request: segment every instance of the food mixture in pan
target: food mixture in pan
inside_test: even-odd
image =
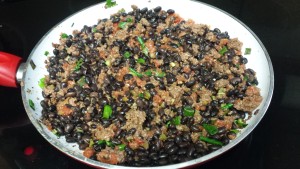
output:
[[[42,121],[56,136],[65,136],[67,143],[77,143],[84,156],[104,163],[135,166],[154,166],[178,163],[201,157],[220,148],[233,140],[241,129],[247,126],[247,120],[262,101],[254,69],[246,68],[247,59],[243,57],[242,44],[237,38],[231,38],[227,32],[223,32],[217,28],[211,29],[206,25],[196,23],[192,20],[184,20],[171,8],[165,11],[158,7],[151,9],[132,6],[133,11],[127,12],[122,9],[108,19],[102,19],[94,26],[85,26],[80,30],[75,30],[71,36],[62,32],[59,44],[54,44],[53,56],[49,56],[46,65],[49,75],[45,76],[45,84],[43,88],[42,113]]]

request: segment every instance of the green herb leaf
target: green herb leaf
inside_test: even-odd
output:
[[[29,100],[29,105],[31,109],[35,110],[35,106],[34,102],[30,99]]]
[[[246,75],[244,75],[243,79],[244,81],[248,81],[249,77]]]
[[[55,135],[59,137],[58,131],[56,129],[52,129],[51,132]]]
[[[129,23],[133,22],[132,18],[128,17],[126,20],[126,22],[130,22]]]
[[[157,72],[156,70],[155,75],[156,77],[160,77],[161,78],[166,76],[166,73],[164,72]]]
[[[131,53],[127,51],[126,51],[123,56],[127,59],[131,56]]]
[[[126,26],[127,22],[120,22],[118,25],[119,28],[124,29]]]
[[[184,107],[183,111],[183,115],[186,116],[194,116],[195,111],[192,107],[188,106],[187,106],[185,107]]]
[[[177,116],[171,120],[171,123],[175,125],[180,125],[181,123],[181,116]]]
[[[144,53],[147,57],[149,52],[147,47],[144,47],[142,50],[143,54]]]
[[[143,93],[139,93],[138,95],[140,98],[144,98],[144,94]]]
[[[83,65],[83,60],[81,57],[80,59],[76,61],[76,64],[74,70],[76,71],[80,70],[82,63]]]
[[[41,89],[42,87],[42,89],[45,88],[46,84],[45,83],[45,78],[41,78],[38,83]]]
[[[162,133],[159,137],[159,140],[163,141],[167,140],[167,136],[166,135]]]
[[[97,32],[97,28],[95,27],[93,27],[92,30],[93,33]]]
[[[145,59],[141,58],[139,58],[138,60],[137,58],[137,63],[144,64],[146,63]]]
[[[248,124],[247,123],[242,120],[244,119],[239,118],[241,119],[234,120],[234,122],[238,127],[243,128],[247,126]]]
[[[169,127],[171,125],[171,121],[169,121],[166,123],[166,127]]]
[[[89,147],[93,147],[94,143],[93,139],[90,139],[89,143]]]
[[[220,141],[206,137],[202,136],[200,136],[200,140],[208,143],[211,144],[223,146],[223,143]]]
[[[106,143],[106,141],[104,140],[98,140],[97,143],[99,145]]]
[[[225,45],[219,52],[223,57],[224,53],[228,51],[227,47]]]
[[[105,8],[106,6],[106,8],[110,8],[117,5],[116,1],[110,0],[106,0]]]
[[[106,145],[110,147],[113,147],[115,145],[110,141],[106,141]]]
[[[119,10],[118,13],[125,13],[126,12],[124,8],[123,8]]]
[[[232,106],[233,108],[233,104],[231,103],[226,103],[228,104],[223,103],[222,105],[221,103],[221,109],[225,111],[231,108]]]
[[[112,114],[112,107],[109,105],[105,105],[104,108],[103,112],[103,116],[101,116],[105,119],[109,119]]]
[[[238,134],[240,131],[237,129],[231,129],[230,131],[236,134]]]
[[[62,33],[61,36],[61,38],[68,38],[68,35],[66,33]]]
[[[85,77],[86,76],[82,76],[77,82],[78,85],[82,87],[83,86],[86,84]]]
[[[140,44],[141,44],[142,48],[146,47],[145,46],[145,44],[142,38],[138,36],[137,39]]]
[[[251,54],[251,48],[245,48],[245,52],[244,55],[248,55]]]
[[[217,133],[218,133],[218,128],[216,126],[208,124],[203,124],[203,128],[211,135],[213,135]]]
[[[134,69],[133,68],[129,68],[131,74],[140,78],[144,77],[143,76],[142,74],[138,72]]]
[[[144,91],[144,98],[148,100],[151,98],[151,95],[149,91]]]
[[[148,70],[143,73],[148,76],[152,76],[152,72],[149,68]]]
[[[44,53],[45,56],[48,56],[49,54],[48,50],[47,52],[46,50]]]
[[[121,151],[125,150],[126,145],[124,144],[120,144],[119,146],[118,144],[118,149]]]

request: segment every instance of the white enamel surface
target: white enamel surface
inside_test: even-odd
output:
[[[249,62],[246,67],[254,69],[257,73],[259,83],[258,87],[261,88],[261,93],[264,99],[262,104],[259,106],[260,112],[249,120],[249,124],[241,133],[238,137],[229,144],[214,152],[201,158],[178,164],[152,168],[180,168],[197,164],[217,156],[231,148],[238,143],[250,133],[258,123],[264,115],[270,102],[272,96],[274,81],[273,68],[267,52],[262,44],[252,31],[239,21],[225,12],[205,4],[186,0],[172,0],[117,0],[118,5],[112,8],[105,9],[103,4],[98,4],[83,10],[71,16],[57,25],[46,34],[40,41],[33,50],[26,64],[26,69],[24,73],[23,80],[22,95],[25,108],[30,119],[34,125],[41,134],[46,139],[53,145],[68,155],[73,157],[90,165],[106,168],[122,168],[119,166],[110,165],[88,159],[84,157],[76,144],[70,144],[66,143],[64,137],[59,139],[44,126],[38,122],[40,118],[42,108],[39,103],[43,97],[41,94],[42,91],[38,85],[38,81],[47,73],[44,62],[46,58],[43,53],[48,50],[52,55],[52,42],[57,43],[61,33],[71,34],[74,29],[80,30],[84,25],[92,26],[97,23],[98,19],[109,18],[110,14],[115,13],[123,7],[127,12],[131,10],[130,5],[135,4],[140,8],[147,7],[150,9],[160,5],[164,10],[173,9],[185,19],[192,19],[198,23],[208,24],[212,29],[218,27],[222,32],[227,31],[231,38],[237,37],[244,43],[242,52],[247,48],[252,48],[251,54],[246,56]],[[34,101],[36,110],[34,112],[28,105],[29,98]],[[29,64],[30,59],[37,65],[34,71]],[[130,167],[121,167],[125,169]]]

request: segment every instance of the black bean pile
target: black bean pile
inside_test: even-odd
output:
[[[56,136],[65,136],[67,143],[77,143],[84,156],[104,163],[135,166],[155,166],[179,163],[201,157],[226,145],[234,138],[241,129],[247,126],[246,120],[251,117],[253,111],[258,107],[262,100],[254,70],[245,68],[247,60],[242,53],[242,43],[236,38],[230,38],[229,34],[216,28],[212,30],[207,25],[197,24],[190,20],[184,20],[172,8],[165,11],[158,7],[151,9],[132,6],[133,10],[128,13],[122,9],[108,19],[102,19],[94,26],[84,26],[80,31],[75,29],[71,35],[61,33],[60,42],[54,45],[53,55],[48,58],[46,65],[49,75],[45,76],[45,88],[43,88],[42,113],[42,121]]]

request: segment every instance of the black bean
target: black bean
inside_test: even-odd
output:
[[[177,146],[173,146],[167,149],[167,153],[173,155],[171,154],[176,154],[179,148]]]
[[[235,77],[231,79],[230,82],[232,85],[236,85],[242,82],[242,79],[239,77]]]
[[[187,156],[192,157],[192,156],[195,151],[195,147],[192,145],[188,147],[187,152]]]
[[[177,145],[181,148],[187,147],[189,144],[190,143],[185,141],[180,143]]]
[[[75,97],[76,96],[76,92],[69,92],[64,96],[67,97]]]
[[[197,82],[195,80],[191,80],[185,83],[186,87],[190,88]]]
[[[160,160],[161,159],[163,159],[169,156],[168,155],[167,153],[163,153],[159,155]]]
[[[222,134],[226,133],[226,128],[224,127],[219,127],[218,130],[218,134]]]
[[[162,7],[161,9],[161,6],[158,6],[153,9],[155,13],[156,12],[157,13],[161,11]]]
[[[168,14],[172,14],[176,12],[172,9],[168,9],[167,12]]]
[[[70,133],[72,130],[73,132],[74,126],[72,123],[69,123],[65,125],[64,129],[65,133]]]
[[[151,83],[147,83],[145,86],[145,88],[149,90],[153,88],[155,88],[155,86]]]
[[[175,140],[174,140],[176,144],[180,144],[182,142],[182,138],[179,136],[175,137]]]
[[[132,129],[128,130],[127,134],[128,132],[128,135],[132,135],[136,132],[136,128],[130,128]]]
[[[141,15],[142,14],[145,14],[148,10],[148,8],[146,7],[140,10]]]
[[[167,149],[168,149],[173,146],[174,146],[175,143],[173,142],[165,142],[164,144],[164,148]]]
[[[165,165],[169,162],[168,161],[167,159],[160,159],[159,161],[158,159],[158,164],[161,165]]]
[[[217,145],[209,145],[208,148],[210,151],[215,151],[221,148],[221,146]]]
[[[77,140],[73,137],[66,137],[66,142],[71,143],[77,142],[75,141]]]

